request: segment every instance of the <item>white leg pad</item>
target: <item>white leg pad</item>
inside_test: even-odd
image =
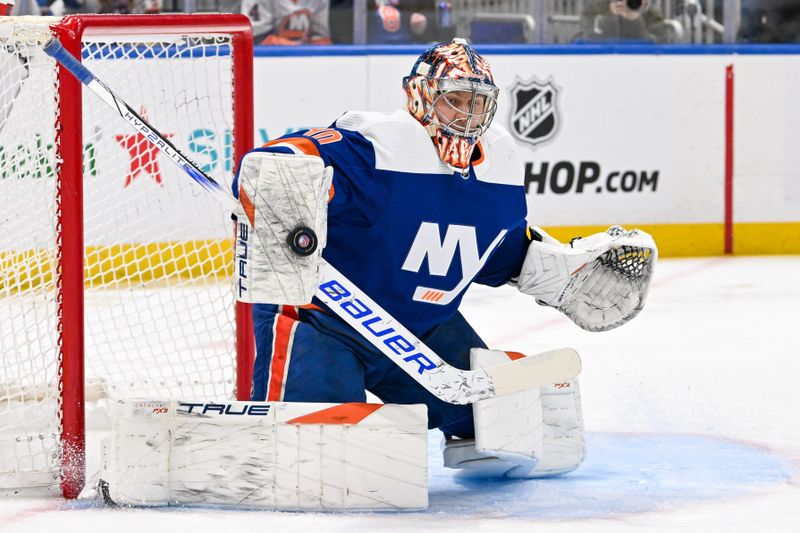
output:
[[[427,507],[427,414],[425,405],[334,404],[267,402],[194,403],[173,401],[128,400],[115,403],[112,413],[112,434],[104,443],[102,482],[107,498],[118,504],[142,506],[203,505],[244,508],[324,511],[328,510],[423,509]]]
[[[559,475],[570,472],[578,468],[584,460],[586,452],[586,442],[579,383],[576,377],[575,379],[540,389],[543,415],[543,448],[542,455],[534,473],[540,477]]]
[[[237,237],[235,267],[236,298],[241,302],[298,305],[309,304],[321,280],[322,251],[326,244],[327,228],[327,207],[332,179],[332,169],[324,166],[321,157],[302,154],[287,154],[260,152],[251,152],[242,159],[239,172],[239,196],[241,207],[237,212]],[[316,235],[318,240],[315,252],[305,256],[294,253],[288,245],[290,233],[300,227],[310,228]]]
[[[474,403],[475,439],[449,441],[445,443],[444,456],[445,467],[462,469],[463,475],[486,477],[532,478],[559,475],[573,470],[581,464],[585,455],[585,439],[578,380],[568,382],[489,399]],[[475,348],[471,352],[471,368],[483,368],[507,362],[511,356],[504,351]]]

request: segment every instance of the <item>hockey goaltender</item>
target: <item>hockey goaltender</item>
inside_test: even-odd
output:
[[[532,478],[562,475],[576,469],[584,459],[585,443],[579,387],[580,359],[568,347],[532,356],[489,349],[457,309],[469,284],[513,285],[542,305],[556,308],[585,330],[604,331],[624,324],[642,310],[658,251],[650,235],[613,226],[608,231],[562,244],[528,221],[522,166],[510,135],[493,121],[499,92],[488,63],[461,38],[425,50],[403,81],[408,105],[392,113],[347,112],[327,128],[302,130],[267,143],[244,156],[233,189],[238,200],[235,288],[239,300],[252,303],[257,351],[250,402],[129,401],[116,404],[112,435],[104,447],[103,491],[111,502],[142,505],[194,504],[305,510],[416,509],[427,507],[427,430],[437,428],[444,434],[444,464],[465,476]],[[367,404],[366,390],[384,403]]]

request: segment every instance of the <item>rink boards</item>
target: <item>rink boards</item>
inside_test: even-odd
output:
[[[800,151],[793,148],[800,115],[791,95],[800,92],[800,47],[580,47],[510,47],[486,46],[477,48],[489,58],[501,93],[495,121],[514,135],[525,169],[528,202],[532,221],[564,239],[619,223],[651,230],[665,256],[724,254],[727,217],[733,253],[800,253]],[[262,142],[300,128],[327,126],[346,110],[392,110],[404,103],[400,82],[421,49],[412,47],[331,47],[294,50],[258,47],[255,60],[255,139]]]
[[[654,234],[662,256],[711,255],[726,253],[726,232],[733,253],[800,253],[800,151],[794,149],[794,133],[800,125],[800,113],[792,100],[800,88],[800,46],[762,47],[504,47],[478,47],[491,61],[501,92],[496,122],[514,135],[523,162],[531,222],[544,227],[563,240],[601,230],[613,223],[641,227]],[[421,47],[257,47],[255,57],[255,142],[259,144],[300,128],[327,126],[346,110],[390,111],[404,104],[400,83]],[[185,177],[160,155],[155,171],[140,172],[129,184],[125,178],[131,158],[117,139],[130,133],[122,121],[101,132],[84,133],[87,185],[102,184],[103,193],[86,198],[87,211],[96,211],[110,195],[166,197],[165,205],[190,205],[201,193],[183,188]],[[109,245],[121,246],[127,257],[169,265],[158,257],[177,246],[229,248],[227,215],[206,216],[187,213],[187,223],[171,225],[167,231],[153,224],[139,224],[138,237],[126,239],[113,228],[98,232],[87,229],[87,244],[104,256]],[[223,182],[230,181],[234,166],[231,131],[194,118],[192,123],[178,120],[178,126],[157,125],[204,170]],[[43,138],[19,150],[12,138],[2,145],[0,159],[15,159],[10,167],[18,173],[0,175],[0,191],[12,197],[33,197],[40,189],[52,187],[48,179],[19,180],[28,161],[52,140]],[[10,244],[0,247],[0,256],[16,275],[31,277],[12,265],[29,264],[32,251],[22,228],[9,232]],[[201,258],[196,261],[215,272],[230,268]],[[141,205],[133,201],[134,210],[124,215],[133,220],[141,219]],[[87,267],[109,270],[109,262],[89,260]],[[137,57],[136,68],[147,70],[155,61]],[[84,96],[84,106],[100,105],[92,95]],[[148,104],[126,94],[134,108]],[[121,166],[113,168],[104,161],[117,161]],[[196,59],[182,58],[188,67]],[[21,204],[13,209],[30,212]],[[114,75],[107,80],[114,90]]]

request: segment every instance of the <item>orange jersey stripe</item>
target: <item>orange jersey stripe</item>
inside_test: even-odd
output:
[[[304,154],[318,156],[320,155],[316,145],[310,139],[303,137],[292,137],[290,138],[282,138],[267,142],[262,146],[265,147],[273,146],[277,144],[290,144],[301,150]]]
[[[281,314],[276,317],[276,321],[273,344],[273,350],[270,368],[270,375],[266,401],[281,401],[285,385],[284,385],[288,372],[288,363],[291,341],[298,322],[285,314]]]
[[[324,313],[327,314],[327,312],[323,309],[315,304],[305,304],[298,306],[297,307],[301,309],[319,311]]]

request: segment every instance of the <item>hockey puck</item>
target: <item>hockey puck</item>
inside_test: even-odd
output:
[[[312,229],[304,226],[301,226],[291,231],[288,236],[288,243],[293,252],[301,256],[307,256],[312,254],[316,250],[318,241],[316,234]]]

